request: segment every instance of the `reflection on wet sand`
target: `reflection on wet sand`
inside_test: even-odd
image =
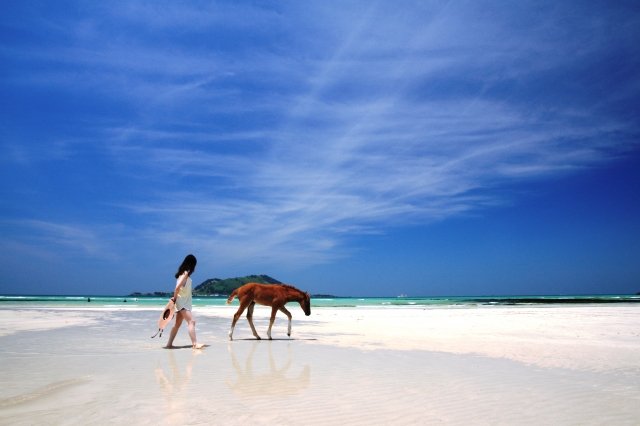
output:
[[[226,383],[233,392],[239,395],[248,397],[269,395],[284,396],[297,394],[310,386],[310,365],[305,365],[296,375],[288,374],[293,362],[291,344],[286,349],[287,356],[285,361],[279,360],[285,364],[278,369],[273,353],[272,342],[254,341],[246,359],[243,368],[237,358],[236,353],[242,346],[231,342],[228,347],[233,367],[236,373],[236,380],[227,379]],[[267,346],[268,358],[268,369],[263,367],[254,369],[254,357],[257,348],[263,349],[258,353],[264,354],[265,345]],[[257,365],[264,365],[263,358],[258,358]]]
[[[176,424],[181,423],[184,419],[184,404],[187,399],[187,386],[191,379],[192,375],[194,361],[202,352],[194,350],[187,360],[179,364],[173,351],[167,351],[170,373],[168,377],[162,367],[158,366],[155,370],[155,376],[166,403],[162,405],[166,408],[166,419],[169,424]]]

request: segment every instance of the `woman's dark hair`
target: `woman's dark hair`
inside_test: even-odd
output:
[[[175,278],[177,278],[185,272],[183,271],[188,271],[189,275],[191,275],[195,269],[197,262],[197,260],[195,256],[191,254],[190,254],[185,257],[185,258],[179,268],[175,275]]]

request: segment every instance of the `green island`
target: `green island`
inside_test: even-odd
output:
[[[247,275],[249,276],[222,279],[216,278],[206,280],[193,289],[193,295],[198,296],[228,295],[237,288],[247,283],[252,282],[266,284],[281,284],[283,283],[267,275]]]
[[[233,290],[247,283],[251,282],[265,284],[283,284],[282,282],[267,275],[249,275],[241,277],[228,278],[224,279],[216,278],[209,278],[193,288],[193,296],[229,296]],[[171,297],[174,293],[168,292],[155,291],[146,293],[136,292],[129,294],[130,297],[143,297],[147,296],[156,297]],[[334,298],[338,296],[327,294],[312,294],[311,296],[317,298]]]
[[[233,290],[247,283],[252,282],[267,284],[282,284],[281,282],[267,275],[248,275],[248,276],[229,278],[224,279],[216,278],[209,278],[193,288],[193,296],[229,296]],[[145,293],[135,292],[128,295],[133,297],[148,296],[154,296],[158,297],[171,296],[173,292],[163,292],[157,291],[155,292]]]

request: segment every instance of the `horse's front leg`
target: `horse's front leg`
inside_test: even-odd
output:
[[[287,334],[290,338],[291,334],[292,316],[292,315],[284,306],[279,309],[288,317],[288,330]]]
[[[261,338],[258,334],[255,328],[252,320],[253,316],[254,306],[255,308],[255,302],[253,302],[248,306],[247,315],[247,319],[248,321],[253,334],[258,340],[261,340]]]
[[[276,314],[279,308],[277,307],[279,306],[273,306],[272,309],[271,318],[270,316],[270,321],[267,333],[268,335],[269,340],[272,340],[271,332],[273,324],[274,323]]]

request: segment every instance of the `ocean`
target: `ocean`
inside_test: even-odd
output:
[[[640,303],[640,295],[552,295],[548,296],[466,296],[442,297],[312,297],[312,304],[313,308],[334,307],[401,308],[430,308],[527,305],[586,304],[627,304]],[[146,296],[97,296],[85,295],[81,296],[57,295],[0,295],[0,307],[36,307],[89,308],[93,307],[144,308],[156,309],[166,304],[168,297]],[[194,296],[193,301],[193,307],[223,306],[226,304],[226,296]],[[238,305],[236,300],[233,305]]]

